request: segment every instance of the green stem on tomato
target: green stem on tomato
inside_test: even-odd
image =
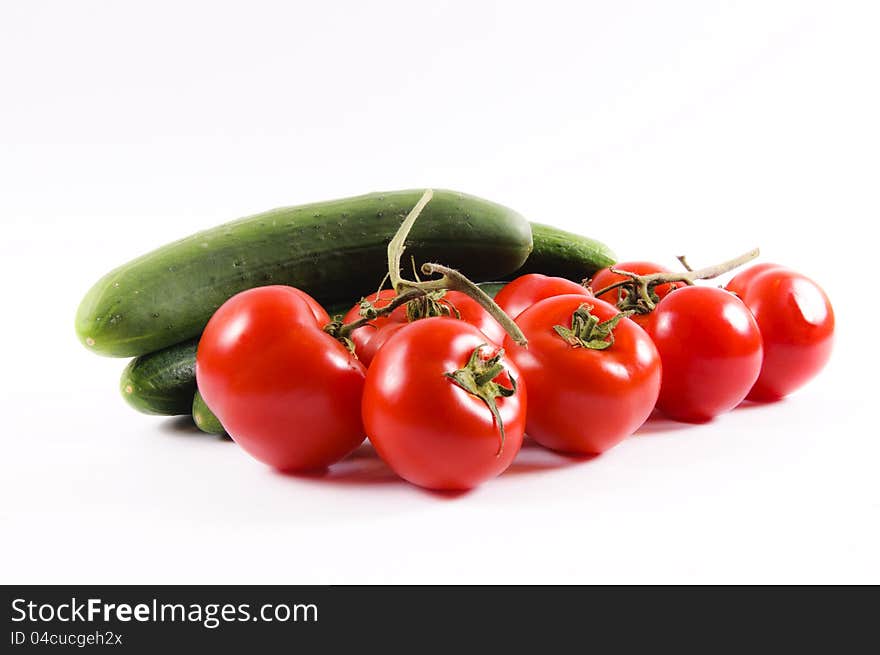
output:
[[[692,269],[683,255],[677,258],[687,270],[683,272],[664,272],[642,275],[610,266],[610,272],[629,278],[613,284],[593,293],[598,297],[610,291],[624,287],[635,292],[639,301],[649,312],[655,308],[656,302],[653,290],[661,284],[683,282],[688,285],[694,285],[696,280],[713,279],[754,259],[760,254],[760,250],[755,248],[733,259],[711,266],[700,269]]]
[[[424,208],[433,196],[433,189],[427,189],[419,200],[405,218],[397,232],[388,244],[387,252],[388,260],[388,272],[392,286],[396,291],[402,280],[400,273],[401,259],[405,249],[405,242],[414,223]]]
[[[505,330],[518,345],[527,346],[527,340],[516,324],[494,301],[474,283],[458,271],[436,263],[422,264],[421,271],[427,275],[440,274],[440,278],[432,280],[407,280],[401,276],[401,261],[406,247],[405,243],[414,223],[433,195],[433,191],[428,188],[405,218],[397,232],[388,244],[387,254],[388,262],[388,276],[397,295],[389,304],[379,309],[373,308],[370,314],[348,324],[333,322],[324,328],[331,334],[345,341],[354,330],[367,324],[376,317],[388,315],[396,308],[403,304],[425,296],[432,291],[455,290],[464,293],[480,304]]]
[[[350,323],[345,324],[340,321],[333,321],[323,329],[335,337],[343,340],[348,339],[353,331],[368,324],[376,318],[390,314],[398,307],[427,294],[428,292],[420,289],[410,289],[403,293],[396,296],[389,304],[379,308],[373,308],[368,316],[363,316]]]
[[[527,346],[527,339],[511,317],[498,306],[491,297],[465,276],[455,270],[436,263],[424,263],[421,268],[422,272],[427,275],[439,273],[442,277],[436,280],[419,283],[423,285],[432,283],[444,285],[440,288],[460,291],[478,302],[505,330],[516,343],[521,346]]]

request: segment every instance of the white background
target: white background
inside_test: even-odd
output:
[[[434,2],[428,3],[4,2],[0,11],[0,258],[3,270],[0,491],[0,580],[5,583],[729,582],[880,582],[877,405],[877,293],[865,280],[878,249],[880,153],[880,17],[874,2]],[[400,482],[368,449],[319,478],[282,476],[251,460],[233,444],[200,434],[181,421],[136,415],[119,397],[116,385],[124,361],[95,357],[79,345],[73,331],[74,309],[89,286],[108,269],[165,242],[238,216],[278,206],[383,190],[429,186],[455,188],[507,204],[529,217],[604,239],[623,257],[652,258],[671,265],[682,251],[700,266],[760,245],[767,260],[786,263],[819,280],[834,301],[839,325],[836,353],[822,377],[776,406],[742,408],[702,427],[655,421],[606,455],[583,463],[527,446],[509,472],[467,495],[442,497]]]

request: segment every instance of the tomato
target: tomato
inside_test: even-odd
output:
[[[382,316],[374,319],[368,324],[351,332],[349,337],[353,342],[358,358],[368,367],[381,344],[396,330],[392,330],[378,338],[380,330],[386,327],[391,320],[391,316]],[[397,295],[393,289],[385,289],[376,294],[372,294],[365,299],[371,302],[376,309],[384,307],[392,301]],[[343,318],[343,323],[348,324],[361,318],[359,302],[347,312]]]
[[[285,287],[301,298],[306,302],[316,321],[322,326],[323,326],[329,323],[331,319],[326,310],[311,296],[305,292],[293,287]]]
[[[688,286],[666,296],[655,308],[648,330],[660,353],[663,371],[663,380],[657,407],[671,418],[692,422],[703,422],[738,405],[744,399],[758,377],[762,360],[762,339],[757,323],[748,308],[734,295],[722,289],[711,287]]]
[[[778,269],[783,267],[773,263],[758,263],[736,274],[728,283],[725,288],[740,297],[741,299],[746,289],[751,283],[755,277],[769,270]]]
[[[518,347],[509,337],[505,343],[509,358],[519,367],[529,391],[526,433],[540,443],[550,449],[579,454],[596,454],[604,452],[635,431],[647,418],[655,406],[661,383],[661,367],[659,353],[646,332],[628,319],[620,317],[615,327],[612,320],[621,314],[614,305],[578,294],[557,296],[542,300],[523,312],[516,321],[529,342],[527,348]],[[566,329],[574,333],[566,337]]]
[[[355,346],[355,351],[362,362],[368,367],[378,351],[391,336],[409,323],[406,306],[399,306],[388,316],[375,318],[370,324],[353,331],[350,336]],[[453,309],[451,316],[456,318],[456,310],[460,319],[475,326],[482,331],[491,342],[498,344],[502,343],[504,338],[504,329],[476,300],[459,291],[446,291],[437,303]],[[392,290],[387,289],[366,298],[378,309],[390,303],[397,294]],[[356,305],[344,316],[344,322],[349,323],[360,318],[360,305]]]
[[[747,269],[733,278],[726,288],[737,293],[755,317],[763,339],[764,357],[759,377],[748,395],[750,400],[765,401],[778,400],[804,385],[824,367],[831,355],[835,321],[832,307],[824,291],[813,281],[798,273],[774,264],[762,264]]]
[[[643,261],[631,261],[615,264],[614,268],[618,270],[624,270],[642,275],[649,275],[655,273],[666,273],[671,272],[665,267],[655,263]],[[614,273],[608,267],[597,272],[589,283],[593,292],[600,291],[616,283],[631,279],[625,276]],[[598,298],[615,305],[622,309],[630,309],[625,304],[626,291],[620,287],[597,296]],[[675,289],[684,286],[683,283],[666,283],[655,286],[654,290],[658,302]],[[646,327],[651,318],[651,314],[635,313],[629,317],[641,326]]]
[[[365,439],[360,414],[360,405],[366,370],[342,344],[323,331],[323,317],[318,321],[313,306],[301,291],[286,286],[265,286],[238,293],[221,306],[210,320],[199,342],[196,364],[197,385],[205,401],[234,440],[256,459],[281,470],[302,470],[323,468],[339,460],[359,445]]]
[[[578,294],[586,296],[590,295],[586,288],[579,284],[565,278],[547,276],[540,274],[527,274],[516,278],[499,291],[495,298],[495,302],[512,318],[516,318],[527,308],[539,301],[549,297],[567,294]]]
[[[444,317],[434,317],[416,321],[402,327],[379,351],[368,370],[363,399],[363,421],[369,438],[381,458],[399,475],[413,484],[436,490],[467,490],[498,475],[508,468],[521,446],[525,426],[526,392],[518,371],[497,345],[491,344],[480,330],[467,322]],[[475,388],[484,398],[467,390],[451,376],[462,377],[482,385]],[[499,421],[489,407],[495,404]]]

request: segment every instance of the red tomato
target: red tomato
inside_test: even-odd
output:
[[[304,300],[308,305],[316,321],[322,326],[327,325],[331,320],[329,315],[325,309],[310,295],[294,287],[286,287]]]
[[[582,454],[598,454],[610,448],[635,431],[649,416],[655,405],[661,383],[661,368],[659,354],[647,333],[630,320],[623,317],[612,331],[613,343],[603,349],[587,348],[583,343],[557,333],[556,327],[575,329],[579,321],[591,315],[603,323],[620,314],[615,307],[601,300],[585,298],[581,295],[562,295],[542,300],[523,312],[516,321],[528,340],[528,348],[518,347],[509,337],[505,344],[510,358],[518,366],[529,389],[530,402],[527,414],[527,434],[546,447],[561,451]],[[600,348],[612,338],[600,330],[592,336]],[[582,331],[581,336],[590,341]]]
[[[458,490],[471,488],[502,473],[511,463],[521,446],[525,424],[526,390],[515,366],[506,359],[497,345],[488,344],[485,334],[467,322],[444,317],[435,317],[416,321],[403,327],[378,352],[368,371],[363,400],[363,422],[370,440],[383,460],[399,475],[413,484],[437,490]],[[516,388],[512,395],[494,398],[504,431],[502,446],[501,427],[486,402],[456,383],[449,375],[467,367],[471,359],[478,369],[498,364],[487,373],[498,372],[488,383],[487,393],[509,393],[502,390]]]
[[[537,302],[546,298],[559,295],[570,294],[590,295],[586,288],[580,284],[564,278],[547,276],[540,274],[527,274],[516,278],[499,291],[495,298],[495,302],[512,318],[516,318],[526,309]]]
[[[747,269],[733,278],[726,288],[737,293],[755,317],[763,339],[764,353],[763,365],[757,381],[748,395],[749,399],[761,401],[778,400],[799,388],[815,376],[825,366],[831,354],[835,321],[832,307],[823,290],[809,278],[775,264],[762,264]]]
[[[745,398],[758,376],[762,360],[762,341],[758,325],[746,306],[734,295],[719,288],[690,286],[672,292],[658,304],[647,328],[660,353],[663,370],[663,380],[657,407],[674,419],[692,422],[703,422],[738,405]]]
[[[392,335],[408,324],[407,311],[406,306],[399,306],[389,316],[376,318],[370,324],[356,330],[350,336],[355,345],[355,350],[359,358],[366,366],[370,365],[377,352]],[[447,291],[439,302],[458,311],[460,319],[475,326],[483,332],[491,342],[498,344],[502,343],[505,335],[503,328],[479,303],[464,293],[456,291]],[[386,306],[396,295],[393,290],[382,290],[379,295],[373,294],[367,298],[378,308]],[[344,322],[348,323],[358,319],[360,306],[356,305],[344,316]]]
[[[366,370],[342,344],[323,331],[323,319],[317,320],[311,303],[298,290],[283,286],[265,286],[238,293],[221,306],[210,320],[200,340],[196,364],[197,385],[205,401],[235,441],[257,459],[281,470],[301,470],[321,468],[336,462],[357,447],[365,438],[360,416],[360,404]]]
[[[373,319],[370,324],[353,331],[349,336],[353,343],[358,357],[365,366],[369,365],[378,349],[391,334],[384,335],[378,339],[380,330],[387,326],[391,320],[391,316],[384,316]],[[366,298],[377,308],[385,307],[398,294],[392,289],[385,289],[376,294],[372,294]],[[343,317],[343,323],[348,324],[360,319],[360,303],[353,306]]]
[[[647,275],[655,273],[666,273],[671,272],[665,267],[655,263],[643,261],[632,261],[615,264],[614,268],[618,270],[624,270],[642,275]],[[630,279],[612,272],[609,267],[596,272],[589,284],[593,292],[600,291],[616,283]],[[596,297],[617,306],[624,297],[626,292],[620,287],[602,294]],[[657,286],[653,289],[660,301],[673,290],[682,287],[684,283],[666,283]],[[642,314],[636,313],[629,317],[644,328],[651,319],[651,314]]]
[[[746,289],[755,277],[769,270],[783,268],[775,263],[759,263],[741,271],[734,276],[726,285],[726,289],[740,297],[741,299]]]

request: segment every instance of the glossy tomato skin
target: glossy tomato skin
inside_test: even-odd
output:
[[[689,286],[672,292],[660,302],[654,312],[648,330],[660,353],[663,369],[663,380],[657,407],[673,419],[690,422],[704,422],[735,407],[744,400],[759,374],[763,355],[761,335],[756,322],[748,308],[734,295],[720,288]]]
[[[359,358],[365,365],[369,366],[379,349],[398,331],[408,323],[406,306],[399,306],[389,316],[376,318],[368,325],[354,331],[351,336],[355,346],[355,350]],[[459,291],[447,291],[439,302],[457,310],[461,320],[473,325],[482,331],[492,343],[499,344],[504,340],[504,329],[482,306],[469,296]],[[377,297],[375,293],[368,298],[378,308],[385,306],[396,296],[394,290],[383,290]],[[359,318],[359,305],[355,305],[346,315],[344,319],[346,323]]]
[[[655,273],[669,273],[669,269],[659,264],[645,261],[628,261],[615,264],[614,268],[618,270],[624,270],[642,275],[647,275]],[[594,293],[618,282],[625,281],[627,277],[611,272],[609,267],[596,272],[589,285]],[[677,288],[685,286],[681,283],[667,283],[656,286],[654,290],[660,300]],[[618,288],[600,295],[596,297],[616,306],[621,296],[621,290]],[[651,319],[651,314],[633,314],[630,318],[645,329]]]
[[[547,276],[540,274],[527,274],[516,278],[503,287],[495,297],[495,301],[511,318],[515,319],[526,309],[537,302],[546,298],[560,295],[573,294],[587,296],[591,295],[587,289],[582,285],[565,278]]]
[[[311,296],[305,292],[295,287],[285,287],[296,295],[303,299],[307,304],[317,323],[322,326],[327,325],[331,320],[329,315],[322,305],[321,305]]]
[[[457,291],[447,291],[441,302],[455,308],[460,315],[461,320],[474,326],[482,332],[493,344],[502,345],[505,336],[505,332],[502,326],[475,300],[464,293]]]
[[[435,317],[415,321],[400,329],[377,354],[368,370],[363,399],[363,421],[369,438],[379,455],[398,475],[416,485],[435,490],[466,490],[497,476],[508,468],[521,446],[525,426],[526,388],[517,369],[509,360],[502,359],[506,370],[494,379],[507,387],[511,384],[510,376],[517,379],[517,391],[513,396],[497,399],[497,405],[505,430],[505,442],[499,454],[500,433],[491,413],[483,401],[461,388],[444,374],[464,367],[475,348],[488,344],[481,352],[488,357],[498,350],[500,346],[488,343],[485,334],[464,321],[443,317]]]
[[[780,269],[785,268],[775,263],[758,263],[736,274],[728,283],[725,288],[742,299],[744,293],[754,279],[759,275],[771,270]]]
[[[366,370],[341,344],[324,332],[310,304],[297,290],[283,286],[265,286],[238,293],[221,306],[210,320],[200,340],[196,364],[197,384],[204,399],[233,439],[256,459],[282,470],[306,470],[323,468],[341,459],[363,441],[364,433],[360,417],[360,405]]]
[[[824,291],[809,278],[780,266],[764,264],[753,267],[734,277],[727,288],[736,292],[754,315],[763,338],[764,356],[760,375],[748,395],[749,400],[768,402],[778,400],[798,389],[819,373],[829,360],[832,349],[835,321],[833,309]]]
[[[645,331],[628,319],[622,319],[614,330],[614,344],[604,351],[572,346],[556,333],[554,326],[570,327],[573,313],[585,302],[593,306],[591,312],[603,322],[619,313],[616,307],[598,299],[586,298],[579,294],[557,296],[542,300],[523,312],[516,321],[528,340],[528,348],[522,348],[509,339],[504,343],[508,355],[519,368],[529,389],[526,433],[547,448],[568,453],[590,455],[604,452],[637,430],[654,409],[661,383],[661,365],[658,351]]]

